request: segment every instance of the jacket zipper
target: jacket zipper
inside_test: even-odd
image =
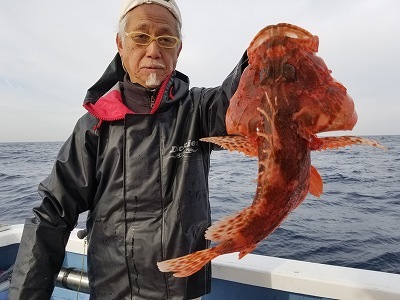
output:
[[[155,104],[156,98],[154,95],[154,92],[156,91],[154,91],[151,97],[150,102],[150,108],[152,109],[153,108]]]
[[[160,105],[161,103],[162,97],[163,97],[168,83],[172,75],[172,72],[164,81],[160,87],[158,92],[157,95],[154,100],[154,104],[151,109],[150,114],[154,114]]]

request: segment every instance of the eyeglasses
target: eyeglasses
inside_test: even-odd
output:
[[[166,36],[157,36],[157,37],[150,35],[146,33],[133,31],[128,33],[126,31],[125,34],[126,36],[131,38],[134,43],[138,45],[144,46],[148,46],[149,45],[155,40],[160,47],[165,48],[173,48],[181,41],[177,37],[165,35]]]

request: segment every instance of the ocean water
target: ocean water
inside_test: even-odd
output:
[[[312,157],[313,164],[319,171],[324,180],[324,192],[320,198],[309,195],[306,199],[285,221],[274,233],[260,243],[253,253],[264,255],[321,263],[395,273],[400,274],[400,136],[369,136],[385,146],[386,150],[365,146],[359,146],[333,151],[313,152]],[[50,172],[55,158],[62,143],[58,142],[46,143],[0,143],[0,223],[11,224],[23,223],[26,217],[32,216],[32,207],[39,204],[40,200],[37,191],[37,186]],[[256,187],[257,161],[236,153],[225,151],[213,152],[210,176],[210,198],[213,221],[233,213],[251,204]],[[83,226],[84,215],[80,220],[79,226]]]

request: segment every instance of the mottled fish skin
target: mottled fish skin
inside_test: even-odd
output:
[[[331,73],[322,59],[316,55],[319,41],[318,37],[295,25],[282,23],[265,27],[255,37],[248,48],[249,64],[242,76],[237,91],[230,101],[226,119],[228,136],[203,138],[203,141],[217,144],[231,151],[237,151],[258,158],[258,171],[257,188],[252,204],[243,210],[216,222],[206,231],[205,238],[218,243],[215,247],[158,263],[159,269],[164,272],[174,272],[174,276],[181,277],[189,276],[200,269],[208,262],[221,254],[239,252],[239,259],[254,250],[258,243],[274,231],[296,207],[300,205],[309,192],[319,198],[323,190],[323,181],[317,170],[312,166],[310,152],[314,150],[323,150],[359,144],[364,144],[381,147],[378,143],[358,137],[337,137],[317,138],[316,133],[339,130],[351,130],[357,121],[357,116],[352,98],[347,94],[346,88],[331,77]]]

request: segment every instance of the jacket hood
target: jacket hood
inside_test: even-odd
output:
[[[122,62],[119,53],[117,53],[100,78],[93,86],[89,88],[86,95],[84,100],[84,104],[89,102],[94,103],[102,96],[115,86],[116,82],[123,81],[123,78],[126,73],[122,66]]]

